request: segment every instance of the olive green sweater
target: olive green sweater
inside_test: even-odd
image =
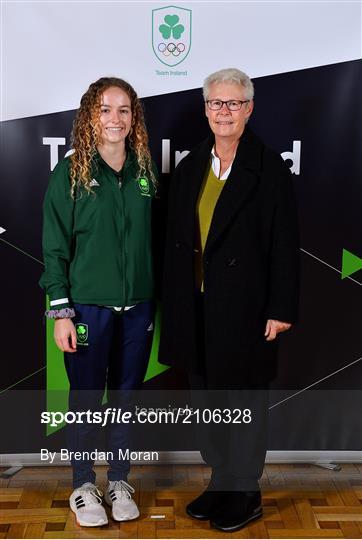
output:
[[[219,180],[216,176],[211,165],[210,166],[206,173],[200,192],[197,203],[196,212],[196,227],[195,250],[195,280],[196,288],[204,292],[203,274],[202,267],[203,269],[202,259],[214,212],[217,202],[224,186],[226,180]]]

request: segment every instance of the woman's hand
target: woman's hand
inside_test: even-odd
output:
[[[61,351],[66,352],[72,353],[76,352],[77,347],[76,330],[74,324],[70,318],[66,318],[62,319],[55,319],[54,337],[56,344]]]
[[[266,341],[271,341],[275,339],[278,333],[283,332],[287,330],[291,327],[291,324],[289,323],[284,322],[276,320],[268,320],[266,326],[266,328],[264,336],[266,337]]]

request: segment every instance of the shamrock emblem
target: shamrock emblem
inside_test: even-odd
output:
[[[84,323],[78,323],[74,326],[76,326],[77,338],[77,343],[80,344],[86,344],[86,343],[88,336],[88,325]]]
[[[139,179],[139,186],[142,193],[147,194],[149,193],[149,183],[147,178],[143,177]]]
[[[162,24],[159,26],[159,30],[165,40],[170,38],[171,34],[174,39],[179,39],[184,31],[185,29],[182,24],[178,24],[180,18],[176,15],[166,15],[164,18],[164,22],[167,24]]]
[[[77,328],[77,333],[80,335],[84,335],[86,332],[86,330],[84,326],[83,325],[79,325]]]

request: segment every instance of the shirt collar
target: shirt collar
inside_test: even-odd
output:
[[[221,177],[220,176],[221,163],[220,158],[216,155],[215,150],[215,146],[214,144],[211,150],[211,163],[213,171],[216,177],[220,179],[221,180],[226,180],[228,177],[230,173],[235,157],[235,154],[232,161],[230,165],[226,171],[225,171]]]

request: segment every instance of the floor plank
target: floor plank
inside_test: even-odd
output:
[[[304,464],[271,464],[266,466],[261,480],[263,500],[263,518],[232,534],[226,534],[210,527],[209,522],[191,519],[186,513],[185,506],[204,490],[210,478],[210,469],[203,465],[133,466],[129,481],[136,488],[135,499],[140,509],[140,518],[134,521],[119,523],[113,521],[108,507],[109,524],[103,527],[83,528],[78,525],[68,505],[69,496],[72,492],[70,467],[25,467],[14,476],[0,483],[0,538],[45,538],[53,539],[110,538],[156,538],[215,538],[284,539],[331,538],[362,539],[362,479],[360,465],[344,464],[339,472],[327,470]],[[106,467],[96,467],[98,485],[102,491],[106,484]]]

